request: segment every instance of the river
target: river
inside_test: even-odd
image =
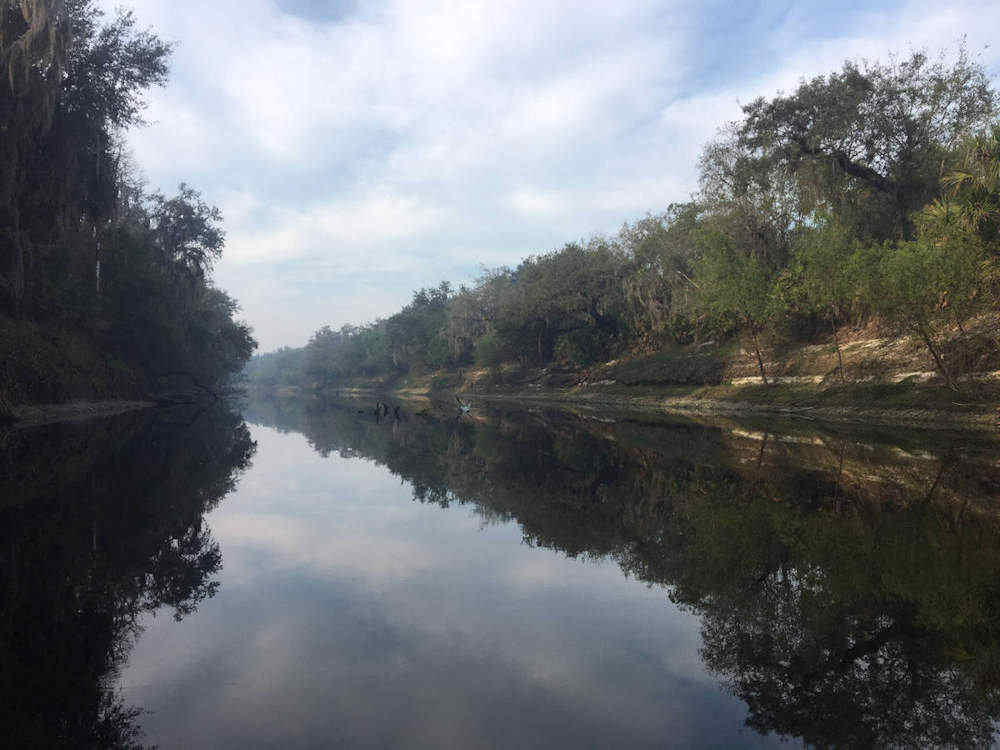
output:
[[[218,748],[770,747],[803,745],[980,747],[995,740],[1000,700],[1000,445],[992,435],[824,427],[810,422],[696,422],[677,418],[477,404],[465,415],[444,404],[400,404],[399,414],[375,415],[373,404],[265,400],[230,409],[152,411],[0,435],[3,719],[11,746]]]

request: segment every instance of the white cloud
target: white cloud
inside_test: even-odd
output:
[[[235,193],[234,212],[226,214],[235,217],[236,232],[231,232],[227,244],[229,257],[237,262],[268,260],[279,261],[323,257],[346,272],[401,270],[400,258],[390,255],[372,255],[366,251],[393,241],[409,240],[428,231],[440,223],[444,212],[413,197],[375,193],[348,199],[319,203],[304,209],[292,208],[267,209],[261,202],[244,193]],[[254,205],[262,212],[267,211],[270,226],[264,230],[254,225],[242,230],[249,222]]]
[[[563,213],[568,206],[557,193],[550,191],[546,192],[528,189],[519,189],[510,195],[509,201],[512,208],[522,217],[533,218],[550,218]]]
[[[353,524],[332,528],[328,525],[318,527],[312,519],[293,519],[286,516],[242,514],[238,516],[223,516],[213,524],[214,531],[237,546],[254,548],[267,555],[269,569],[306,568],[314,574],[363,579],[373,585],[386,581],[400,584],[414,577],[425,575],[432,561],[424,545],[399,539],[388,539],[383,535],[373,533]]]

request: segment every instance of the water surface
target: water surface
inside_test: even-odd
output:
[[[23,745],[146,743],[167,747],[767,747],[779,744],[982,746],[994,736],[1000,677],[1000,538],[997,448],[984,436],[823,431],[814,425],[698,424],[645,417],[480,407],[462,417],[443,407],[403,405],[399,418],[377,418],[369,405],[266,401],[245,409],[246,423],[228,412],[137,416],[7,436],[6,486],[19,488],[4,507],[3,653],[9,722]]]

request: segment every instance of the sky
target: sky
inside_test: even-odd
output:
[[[696,189],[699,149],[726,123],[739,117],[741,103],[793,89],[800,79],[839,69],[845,59],[886,59],[888,54],[953,47],[963,40],[992,75],[1000,74],[1000,50],[988,46],[1000,24],[1000,3],[987,2],[690,2],[506,0],[420,1],[308,0],[126,0],[139,22],[175,44],[169,84],[150,93],[145,127],[127,133],[129,149],[151,188],[170,193],[184,180],[223,211],[227,236],[225,255],[215,268],[215,282],[237,299],[263,350],[302,345],[322,325],[358,324],[397,312],[422,286],[472,281],[483,272],[620,226],[690,197]],[[111,12],[122,0],[99,0]]]

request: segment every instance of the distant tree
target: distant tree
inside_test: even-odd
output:
[[[512,283],[502,298],[496,328],[507,349],[519,353],[521,359],[541,364],[551,359],[558,339],[571,337],[588,339],[588,352],[582,357],[588,362],[609,352],[621,337],[624,304],[623,287],[625,260],[620,249],[607,239],[598,237],[585,244],[570,244],[557,251],[523,261],[513,274]]]
[[[443,336],[447,318],[447,306],[452,293],[449,282],[443,282],[437,287],[420,289],[415,293],[410,304],[386,320],[385,327],[387,342],[394,366],[404,371],[420,370],[428,363],[428,349],[434,340]],[[447,346],[435,345],[435,365],[447,360]]]
[[[251,383],[269,389],[291,386],[299,386],[302,382],[306,348],[281,347],[275,351],[256,355],[249,360],[244,370],[244,374]]]
[[[320,385],[325,385],[332,381],[337,374],[337,362],[338,346],[340,335],[328,326],[323,326],[312,335],[306,347],[304,374],[310,382]]]

